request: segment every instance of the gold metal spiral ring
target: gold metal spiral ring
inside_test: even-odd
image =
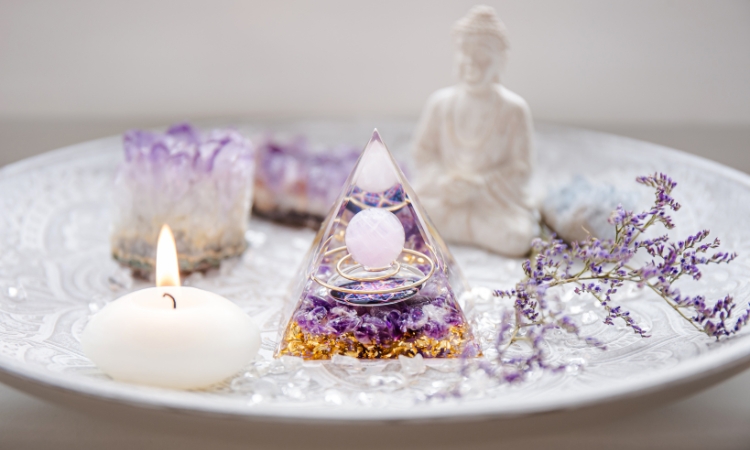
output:
[[[332,285],[318,278],[313,273],[309,274],[311,279],[320,285],[330,290],[353,294],[363,294],[367,295],[378,294],[385,294],[404,291],[421,287],[433,274],[435,270],[435,264],[432,258],[421,252],[409,249],[403,249],[403,253],[410,254],[422,258],[429,263],[430,267],[427,273],[420,279],[408,284],[387,289],[367,290],[358,290]],[[347,247],[343,246],[329,251],[324,254],[328,255],[333,254],[341,251],[345,251]]]

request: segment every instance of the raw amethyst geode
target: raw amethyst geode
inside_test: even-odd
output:
[[[287,223],[318,227],[338,196],[347,177],[359,156],[359,150],[350,146],[341,146],[333,148],[315,149],[303,137],[287,142],[268,136],[260,144],[257,151],[259,168],[255,181],[254,212],[265,217]]]
[[[115,186],[115,209],[111,240],[113,257],[142,274],[153,273],[156,243],[161,226],[168,223],[175,235],[181,271],[189,272],[218,266],[222,259],[240,254],[246,247],[245,235],[251,206],[255,161],[251,142],[234,130],[214,130],[203,133],[188,124],[181,124],[170,127],[165,133],[136,130],[127,132],[124,136],[125,160],[118,170]]]

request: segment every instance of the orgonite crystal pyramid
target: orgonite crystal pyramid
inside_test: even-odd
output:
[[[342,192],[319,231],[292,288],[288,323],[282,333],[276,356],[289,355],[310,359],[328,359],[337,354],[366,359],[396,358],[400,355],[442,358],[477,355],[479,350],[458,300],[467,286],[451,254],[420,206],[417,198],[385,146],[376,130],[346,182]]]

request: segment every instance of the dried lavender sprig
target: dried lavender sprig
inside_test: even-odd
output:
[[[575,294],[591,294],[608,312],[603,322],[612,326],[618,319],[642,337],[649,337],[648,333],[621,306],[614,304],[612,296],[628,281],[640,288],[649,287],[677,312],[699,330],[712,337],[718,338],[736,333],[746,324],[750,315],[750,308],[746,309],[731,321],[736,305],[730,295],[709,305],[703,296],[683,296],[673,285],[683,275],[697,280],[702,276],[701,265],[729,263],[736,258],[736,253],[716,252],[709,255],[709,250],[719,248],[720,241],[703,242],[709,237],[709,230],[703,230],[681,241],[671,242],[668,235],[643,240],[642,233],[659,223],[669,230],[675,227],[668,211],[678,211],[681,206],[670,194],[678,184],[662,172],[636,178],[637,182],[655,189],[654,205],[648,210],[637,214],[618,206],[608,221],[615,226],[615,240],[601,240],[591,236],[584,242],[568,245],[558,239],[538,240],[533,244],[534,256],[522,264],[527,278],[517,284],[513,291],[495,291],[496,296],[512,298],[521,322],[517,326],[521,327],[538,322],[540,326],[549,323],[538,317],[544,317],[545,296],[551,288],[564,285],[573,285]],[[632,260],[641,250],[651,256],[651,260],[640,266],[633,266]]]
[[[707,241],[710,231],[702,230],[679,241],[672,241],[667,234],[653,238],[642,238],[643,233],[659,223],[669,230],[675,227],[669,212],[678,210],[682,207],[671,195],[677,183],[662,172],[638,178],[636,182],[655,189],[654,205],[648,210],[637,214],[620,206],[611,214],[609,221],[615,228],[615,239],[603,240],[590,236],[587,240],[568,244],[552,235],[544,239],[536,239],[532,244],[532,256],[521,264],[526,277],[517,283],[513,289],[494,291],[495,296],[512,299],[513,308],[505,312],[493,344],[495,356],[479,360],[465,358],[462,374],[468,378],[471,368],[477,368],[498,382],[511,383],[523,380],[534,368],[556,372],[566,369],[566,363],[551,363],[545,350],[547,334],[554,330],[563,330],[594,346],[605,349],[604,343],[583,335],[579,327],[565,312],[556,299],[556,287],[571,286],[577,295],[590,295],[603,306],[607,313],[602,322],[610,326],[619,320],[644,339],[650,336],[621,305],[617,305],[613,298],[626,283],[631,283],[640,289],[647,288],[655,292],[682,317],[707,336],[718,339],[737,333],[750,319],[750,304],[739,313],[732,297],[728,296],[713,302],[707,302],[704,296],[684,296],[673,286],[681,277],[688,277],[697,280],[701,278],[703,265],[731,263],[737,254],[711,250],[720,248],[720,240]],[[632,263],[638,253],[650,255],[650,259],[639,265]],[[461,396],[461,386],[457,386],[439,396]],[[519,352],[518,345],[527,346]]]

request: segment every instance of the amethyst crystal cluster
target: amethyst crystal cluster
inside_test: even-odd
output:
[[[255,162],[253,148],[249,140],[233,130],[214,130],[204,133],[187,124],[180,124],[171,127],[164,133],[135,130],[124,134],[125,160],[117,174],[115,190],[115,214],[111,240],[113,254],[116,259],[144,274],[152,273],[158,232],[163,224],[168,224],[174,232],[181,270],[188,272],[218,266],[221,259],[239,254],[246,248],[245,233],[251,204]]]
[[[258,148],[258,171],[255,181],[255,190],[254,211],[262,216],[288,223],[311,225],[317,228],[335,201],[359,155],[359,151],[352,147],[345,146],[315,152],[305,139],[299,138],[289,143],[283,143],[268,136]]]

